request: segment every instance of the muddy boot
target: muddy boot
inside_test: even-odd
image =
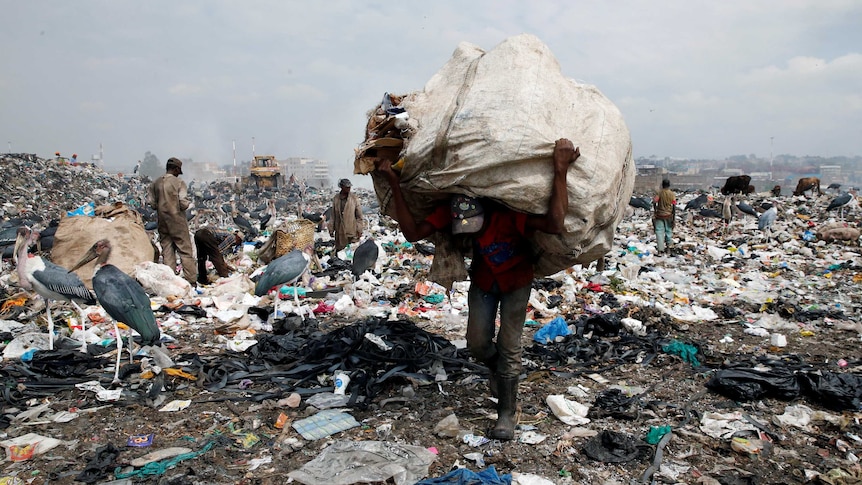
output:
[[[489,370],[489,374],[488,381],[490,393],[492,397],[498,397],[498,383],[499,377],[497,373],[497,366],[498,356],[496,353],[492,358],[484,362]]]
[[[498,390],[499,394],[497,407],[498,419],[494,427],[488,435],[492,438],[502,440],[510,440],[514,438],[514,434],[516,407],[517,400],[518,378],[500,377],[498,380]]]

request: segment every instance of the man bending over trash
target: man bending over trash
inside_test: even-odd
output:
[[[197,282],[204,285],[209,284],[206,262],[209,258],[220,278],[228,277],[235,269],[226,263],[224,256],[229,254],[244,242],[244,234],[239,231],[230,232],[208,227],[204,227],[196,231],[194,235],[194,240],[196,248],[198,268]]]
[[[487,199],[480,200],[462,195],[455,195],[449,204],[442,205],[424,220],[417,222],[405,203],[397,175],[392,168],[392,160],[378,159],[376,170],[384,176],[391,187],[397,220],[406,239],[411,243],[427,237],[437,231],[451,229],[453,234],[467,234],[473,236],[473,253],[468,300],[467,346],[472,356],[487,365],[490,371],[489,387],[493,396],[498,397],[498,420],[488,435],[496,439],[511,440],[514,436],[518,381],[521,370],[521,337],[534,274],[532,253],[529,238],[535,230],[558,235],[564,230],[564,219],[568,204],[566,179],[568,167],[581,155],[569,139],[562,138],[556,141],[553,156],[553,182],[548,210],[545,215],[520,213]],[[495,322],[498,310],[500,314],[500,329],[495,341]]]

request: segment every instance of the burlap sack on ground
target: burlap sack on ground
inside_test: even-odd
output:
[[[546,213],[553,176],[552,157],[555,139],[568,138],[580,149],[581,157],[571,166],[567,178],[569,202],[563,235],[536,234],[533,241],[537,256],[536,276],[545,276],[579,263],[586,264],[603,256],[611,249],[615,228],[623,216],[633,188],[635,174],[630,135],[620,112],[596,87],[565,79],[553,54],[537,37],[526,34],[510,38],[488,52],[468,43],[460,44],[449,61],[426,85],[424,90],[403,96],[400,106],[410,115],[409,126],[403,132],[401,183],[410,209],[418,220],[427,216],[435,205],[456,192],[494,199],[518,211],[536,214]],[[390,190],[384,178],[371,171],[382,214],[394,215]],[[373,132],[356,154],[355,173],[370,173],[365,149],[373,143]],[[431,279],[447,287],[457,276],[449,270],[444,274],[437,272],[440,255],[435,256]]]
[[[72,216],[61,219],[55,235],[51,256],[52,261],[65,268],[71,268],[82,258],[95,242],[101,239],[107,239],[111,242],[112,250],[109,262],[127,274],[134,274],[135,265],[144,261],[157,261],[158,252],[144,229],[140,215],[121,202],[110,205],[96,207],[95,216]],[[92,278],[96,261],[92,261],[74,272],[92,289]]]

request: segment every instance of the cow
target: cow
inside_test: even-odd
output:
[[[724,195],[728,195],[738,193],[749,193],[748,190],[750,186],[751,177],[747,175],[741,175],[737,176],[729,176],[720,192]]]
[[[810,190],[817,193],[817,195],[821,195],[820,184],[820,179],[816,177],[807,177],[799,179],[796,189],[793,193],[794,196],[798,196],[803,195],[806,191]]]

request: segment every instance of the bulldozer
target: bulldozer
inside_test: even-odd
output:
[[[283,175],[274,155],[258,155],[251,161],[250,174],[247,178],[245,186],[253,185],[257,190],[276,190],[284,186],[284,181]]]

